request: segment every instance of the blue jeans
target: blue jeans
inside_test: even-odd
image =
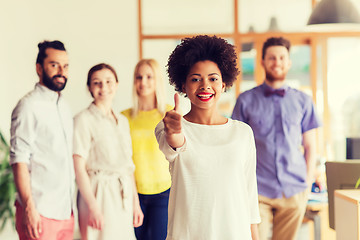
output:
[[[168,208],[168,204],[170,188],[164,192],[157,194],[151,195],[147,195],[139,194],[140,205],[144,215],[143,225],[135,229],[135,233],[137,240],[165,240],[167,233]]]

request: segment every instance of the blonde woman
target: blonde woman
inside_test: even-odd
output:
[[[138,240],[165,240],[167,232],[167,224],[169,191],[171,183],[171,178],[169,172],[169,165],[163,154],[159,149],[154,133],[155,128],[158,122],[164,117],[164,113],[172,108],[164,103],[164,86],[159,65],[154,59],[144,59],[139,61],[135,68],[134,74],[133,93],[134,107],[121,112],[128,118],[129,122],[133,148],[133,159],[135,166],[135,177],[141,208],[144,214],[144,218],[143,225],[135,229],[136,236]]]
[[[118,87],[118,79],[115,71],[109,64],[98,64],[91,68],[88,74],[87,86],[94,100],[89,107],[75,116],[74,123],[74,145],[73,154],[76,179],[79,190],[78,201],[79,225],[82,240],[113,240],[117,239],[130,240],[135,240],[134,228],[142,224],[143,215],[140,208],[134,177],[134,165],[131,159],[132,155],[131,142],[128,123],[125,117],[114,112],[111,106]]]

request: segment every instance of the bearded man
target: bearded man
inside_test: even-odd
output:
[[[267,39],[263,46],[262,53],[262,65],[266,74],[266,78],[263,84],[256,87],[239,95],[231,118],[242,121],[250,125],[253,129],[257,151],[257,177],[260,213],[262,221],[259,226],[260,240],[267,240],[272,235],[272,240],[290,240],[297,239],[297,233],[303,219],[307,203],[309,190],[314,180],[314,171],[316,159],[316,130],[320,125],[311,97],[300,91],[286,85],[286,75],[291,66],[290,53],[290,42],[283,37]],[[270,233],[272,224],[272,234]]]
[[[36,62],[36,71],[39,77],[39,82],[35,84],[35,89],[30,92],[22,98],[12,112],[11,127],[11,136],[10,163],[13,169],[14,179],[17,188],[16,209],[16,228],[20,240],[37,239],[43,240],[47,239],[73,239],[74,220],[73,213],[74,173],[72,154],[73,122],[70,110],[61,93],[67,83],[68,69],[68,57],[64,45],[59,41],[45,41],[38,44],[39,51]]]

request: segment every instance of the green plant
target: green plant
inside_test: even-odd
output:
[[[355,185],[355,188],[358,188],[360,184],[360,176]]]
[[[8,220],[11,220],[13,227],[15,222],[14,213],[15,187],[12,171],[11,167],[9,163],[9,145],[3,136],[0,131],[0,231],[3,230]]]

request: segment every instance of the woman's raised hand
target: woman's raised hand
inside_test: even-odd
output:
[[[180,101],[178,93],[175,93],[174,98],[175,106],[173,110],[168,111],[163,119],[164,124],[164,128],[166,136],[166,139],[169,145],[174,148],[178,148],[182,146],[184,144],[185,140],[182,131],[181,121],[182,117],[180,109]]]

